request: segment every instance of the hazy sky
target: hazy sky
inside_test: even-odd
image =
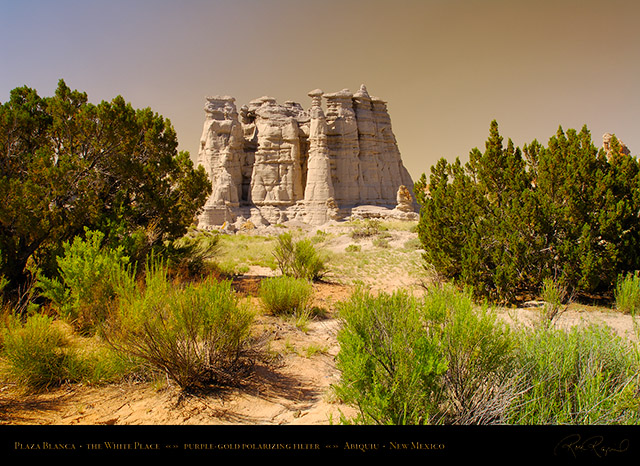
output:
[[[561,124],[564,129],[588,126],[598,146],[605,131],[615,133],[637,155],[640,151],[640,2],[629,0],[532,0],[107,0],[0,0],[0,102],[7,101],[12,88],[24,85],[37,89],[41,96],[52,95],[60,77],[72,88],[87,92],[91,103],[121,95],[138,108],[149,107],[171,120],[178,133],[181,149],[196,155],[204,117],[203,106],[206,95],[233,95],[238,107],[266,94],[280,101],[294,100],[309,108],[308,91],[318,88],[330,93],[346,88],[355,91],[364,82],[371,95],[386,99],[403,160],[415,179],[441,157],[466,159],[472,147],[484,148],[491,120],[498,120],[501,134],[520,146],[537,139],[545,144]]]

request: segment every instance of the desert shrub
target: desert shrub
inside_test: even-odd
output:
[[[359,245],[354,244],[350,244],[345,248],[345,252],[360,252],[361,250],[361,246]]]
[[[376,238],[372,241],[373,246],[384,249],[388,249],[390,246],[388,239],[384,238]]]
[[[86,230],[86,238],[77,237],[71,242],[63,243],[64,254],[57,258],[59,277],[49,278],[40,275],[37,285],[41,291],[42,296],[49,299],[63,317],[73,324],[75,328],[84,332],[94,331],[95,327],[105,320],[114,306],[114,302],[118,295],[135,286],[135,273],[131,266],[127,257],[123,255],[122,248],[113,249],[102,246],[104,236],[101,232]]]
[[[3,341],[3,353],[8,362],[8,371],[11,378],[28,388],[43,389],[60,384],[69,379],[71,367],[76,364],[72,355],[65,351],[66,339],[60,329],[53,326],[53,318],[40,314],[35,314],[28,317],[24,323],[17,317],[14,317],[4,330]]]
[[[9,284],[9,280],[2,274],[0,274],[0,304],[2,304],[4,297],[4,293],[5,287],[6,289]],[[3,257],[1,249],[0,251],[0,270],[4,269],[3,268]]]
[[[519,388],[515,374],[512,370],[512,352],[514,340],[510,331],[506,324],[498,320],[496,314],[487,306],[478,307],[473,302],[469,292],[461,292],[450,286],[430,286],[422,305],[426,324],[437,337],[441,353],[447,364],[447,369],[442,375],[441,386],[441,404],[438,414],[434,416],[433,422],[449,424],[492,424],[503,423],[508,409]]]
[[[640,420],[640,399],[638,395],[640,360],[637,348],[604,326],[578,327],[565,331],[545,324],[528,330],[510,329],[488,308],[473,305],[470,294],[445,286],[434,286],[421,298],[410,297],[405,291],[389,295],[382,293],[376,296],[359,291],[339,307],[343,325],[338,337],[341,347],[336,359],[342,377],[336,391],[343,401],[358,408],[360,415],[348,422],[376,424],[637,424]]]
[[[41,390],[67,383],[105,383],[117,380],[137,370],[139,366],[135,360],[124,358],[95,337],[87,338],[76,335],[68,324],[41,313],[35,313],[29,316],[10,314],[5,320],[2,332],[2,355],[5,359],[8,376],[19,385],[27,389]]]
[[[637,214],[640,209],[640,168],[637,159],[623,152],[617,141],[613,141],[610,155],[596,148],[586,127],[579,131],[559,128],[546,147],[536,141],[519,149],[510,140],[505,145],[494,120],[483,152],[473,148],[465,165],[458,159],[452,164],[443,159],[432,167],[429,179],[424,175],[415,184],[415,192],[421,207],[418,234],[425,250],[424,257],[443,276],[473,288],[476,295],[498,301],[515,301],[523,293],[539,293],[545,278],[552,277],[572,295],[611,291],[619,274],[640,269],[640,225]]]
[[[24,318],[14,315],[10,318],[3,331],[3,355],[7,362],[7,371],[10,378],[23,388],[40,390],[59,385],[66,382],[94,382],[113,377],[119,371],[107,369],[109,362],[107,356],[86,351],[82,353],[79,348],[72,344],[69,331],[65,331],[61,323],[44,314],[36,313]]]
[[[565,287],[564,287],[551,278],[545,278],[543,281],[541,293],[541,298],[544,302],[541,312],[541,320],[542,325],[550,325],[556,317],[558,317],[566,308],[564,304],[567,299],[567,293]]]
[[[418,301],[402,290],[389,295],[385,293],[375,296],[359,288],[348,301],[339,304],[338,308],[343,325],[337,337],[341,347],[336,359],[341,375],[341,382],[335,387],[338,396],[346,403],[357,406],[360,415],[350,422],[369,424],[419,424],[428,423],[438,404],[437,394],[440,390],[441,377],[448,366],[439,348],[439,342],[428,333],[424,326],[423,316]]]
[[[577,327],[567,331],[547,327],[528,332],[524,331],[518,336],[515,354],[515,362],[522,377],[520,393],[510,408],[509,423],[518,424],[637,424],[640,420],[640,400],[637,395],[639,363],[638,354],[630,345],[604,326]]]
[[[422,249],[422,244],[421,244],[419,239],[417,238],[413,238],[409,240],[408,240],[403,244],[403,248],[407,250],[417,250]]]
[[[325,231],[321,230],[317,230],[316,234],[310,239],[311,242],[315,244],[325,242],[329,236]]]
[[[276,245],[273,254],[283,275],[310,280],[317,280],[321,278],[325,271],[325,266],[324,261],[318,254],[311,241],[306,239],[295,241],[290,233],[285,233],[278,236]]]
[[[360,290],[338,308],[344,325],[338,336],[341,347],[337,360],[342,377],[336,391],[344,401],[358,407],[360,414],[353,422],[383,424],[486,424],[503,422],[517,390],[511,370],[513,340],[506,326],[497,321],[495,315],[486,308],[476,309],[469,295],[449,287],[430,287],[425,298],[416,298],[403,291],[390,294],[381,293],[376,296]]]
[[[260,287],[259,295],[263,303],[266,310],[273,315],[279,315],[300,316],[305,314],[308,308],[313,291],[311,283],[307,280],[283,275],[284,276],[270,277],[262,280]]]
[[[382,232],[386,230],[381,221],[377,219],[366,219],[363,221],[358,221],[352,228],[350,235],[352,239],[360,239],[373,237],[378,235]]]
[[[193,390],[209,385],[222,385],[234,382],[245,362],[244,358],[251,345],[250,328],[254,315],[240,303],[228,281],[219,282],[208,280],[198,283],[189,283],[181,287],[174,286],[168,279],[166,266],[160,263],[147,264],[144,286],[125,300],[121,300],[119,320],[105,327],[105,338],[117,349],[145,361],[153,369],[162,371],[183,390]]]
[[[625,276],[619,277],[615,290],[615,305],[616,309],[623,313],[636,315],[640,309],[640,276],[636,273],[630,273]]]

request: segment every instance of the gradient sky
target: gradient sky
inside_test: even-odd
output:
[[[580,129],[586,123],[597,146],[604,132],[613,132],[636,154],[640,154],[640,2],[629,0],[532,0],[137,0],[0,0],[0,102],[7,101],[12,88],[24,85],[37,89],[41,96],[52,95],[61,77],[72,88],[86,92],[94,104],[121,95],[137,108],[149,107],[171,120],[178,134],[181,149],[196,155],[204,117],[203,106],[206,95],[233,95],[239,106],[266,94],[280,101],[294,100],[309,108],[307,92],[318,87],[329,93],[347,88],[355,92],[363,82],[371,94],[387,100],[393,127],[404,161],[415,180],[440,158],[466,160],[472,147],[484,148],[491,120],[497,119],[502,136],[520,147],[536,139],[545,144],[559,127]]]

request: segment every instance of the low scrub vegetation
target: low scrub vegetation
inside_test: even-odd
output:
[[[136,369],[136,361],[129,360],[90,339],[74,336],[72,329],[51,317],[40,313],[36,313],[25,318],[16,315],[8,316],[2,334],[2,353],[6,361],[5,370],[7,376],[26,389],[39,391],[66,383],[99,383],[110,382]]]
[[[355,240],[374,237],[379,235],[383,232],[387,231],[387,227],[383,225],[381,221],[377,219],[366,219],[362,221],[355,221],[350,234],[351,238]]]
[[[129,258],[123,254],[123,248],[114,249],[103,246],[104,233],[86,230],[85,237],[78,236],[71,242],[65,242],[63,246],[64,253],[57,258],[58,268],[58,277],[49,278],[41,275],[37,283],[42,296],[49,299],[60,315],[77,329],[85,333],[94,332],[97,326],[104,322],[117,303],[117,297],[131,290],[135,285],[135,271],[129,263]]]
[[[254,314],[240,304],[228,281],[205,281],[198,283],[188,283],[178,287],[167,279],[167,270],[162,264],[153,264],[148,267],[144,286],[123,299],[116,324],[106,329],[107,338],[114,347],[123,352],[145,361],[154,369],[163,371],[184,390],[198,389],[210,385],[222,385],[233,383],[239,371],[244,365],[243,357],[251,347],[251,325]]]
[[[373,294],[360,290],[339,307],[344,326],[338,336],[341,348],[336,360],[343,376],[336,390],[341,399],[359,409],[359,416],[344,422],[371,424],[580,424],[602,423],[635,424],[640,421],[640,399],[637,394],[640,363],[636,349],[604,327],[577,328],[568,332],[541,325],[530,329],[507,328],[489,308],[474,306],[469,293],[460,292],[448,286],[431,287],[423,298],[417,298],[403,292]]]
[[[308,241],[288,233],[269,238],[252,235],[231,236],[191,232],[186,237],[156,249],[139,268],[126,254],[126,250],[110,245],[100,232],[88,230],[81,236],[63,244],[57,260],[57,274],[49,277],[40,274],[37,282],[38,300],[18,311],[5,307],[0,337],[3,374],[32,392],[68,383],[106,383],[130,375],[141,377],[163,375],[184,391],[230,385],[242,380],[258,351],[252,329],[255,311],[233,291],[230,281],[221,280],[209,267],[220,258],[220,250],[237,251],[241,260],[232,267],[271,263],[282,275],[263,279],[257,293],[263,312],[287,319],[302,330],[317,310],[312,307],[314,280],[323,274],[325,264],[315,248],[329,237],[320,231]],[[476,294],[444,283],[425,287],[419,297],[406,290],[373,293],[362,286],[336,306],[341,325],[336,363],[341,379],[334,387],[340,400],[358,409],[358,415],[342,422],[356,424],[640,424],[640,354],[637,343],[620,338],[605,326],[582,326],[560,331],[554,323],[572,301],[571,287],[549,276],[543,278],[539,294],[541,302],[539,322],[529,328],[505,324],[489,305],[477,305]],[[415,243],[388,254],[384,225],[380,224],[371,239],[386,240],[373,249],[351,244],[331,267],[357,264],[369,275],[398,266],[409,267],[409,252],[418,256]],[[635,318],[640,304],[640,280],[635,272],[619,276],[615,290],[615,309]],[[308,357],[327,350],[310,344],[303,353]],[[342,271],[341,276],[356,276]]]
[[[191,390],[214,384],[229,384],[236,380],[245,364],[253,342],[251,335],[252,312],[241,305],[229,282],[213,278],[199,279],[207,268],[208,259],[218,243],[214,236],[208,235],[190,237],[170,246],[171,251],[161,259],[150,255],[142,272],[137,270],[120,248],[111,248],[103,243],[103,233],[86,230],[85,235],[64,244],[62,255],[58,257],[58,275],[51,278],[40,276],[37,283],[40,299],[45,299],[46,308],[32,307],[30,314],[7,311],[2,336],[2,351],[9,376],[21,385],[33,388],[45,388],[66,382],[114,380],[135,370],[142,375],[162,372],[182,389]]]
[[[623,313],[637,315],[640,310],[640,276],[636,273],[630,273],[625,276],[621,276],[616,284],[615,295],[615,306],[617,310]]]
[[[516,424],[637,424],[640,420],[640,399],[638,395],[638,373],[640,361],[636,350],[604,326],[573,328],[569,331],[547,328],[519,334],[513,360],[514,371],[520,374],[519,395],[508,408],[507,421]]]
[[[264,279],[261,283],[259,295],[267,312],[273,315],[278,315],[291,316],[303,314],[308,310],[313,291],[313,287],[309,281],[305,279],[285,276],[272,277]]]
[[[325,265],[324,261],[319,255],[314,246],[312,241],[307,239],[294,240],[293,236],[289,233],[284,233],[278,236],[277,242],[273,253],[282,274],[296,278],[310,280],[318,280],[322,278],[325,272]]]

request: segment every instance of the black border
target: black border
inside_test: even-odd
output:
[[[377,458],[386,459],[418,459],[437,462],[447,460],[462,459],[512,462],[517,461],[556,461],[565,464],[575,461],[615,462],[640,460],[640,427],[606,426],[313,426],[111,426],[8,426],[0,426],[0,455],[14,464],[21,460],[41,458],[138,458],[241,459],[298,458],[331,459],[340,458],[365,460]]]

